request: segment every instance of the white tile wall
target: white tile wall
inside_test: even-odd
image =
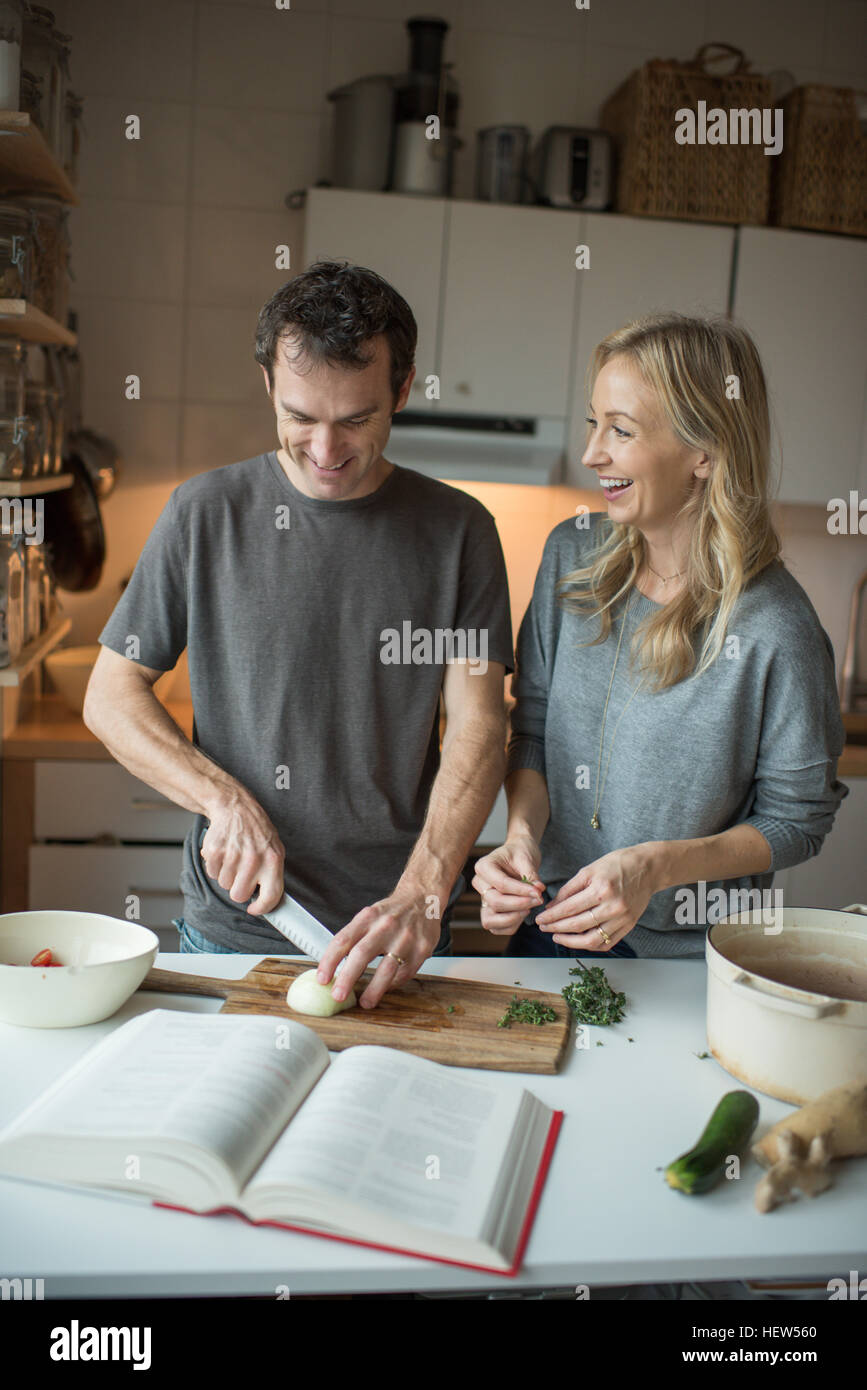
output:
[[[68,596],[78,641],[92,640],[117,597],[117,579],[129,569],[172,486],[181,477],[274,447],[273,417],[252,357],[252,337],[260,304],[288,276],[274,267],[274,246],[287,242],[300,261],[302,217],[283,208],[285,192],[330,176],[332,106],[325,97],[334,86],[366,73],[403,71],[409,52],[405,20],[427,10],[450,22],[445,56],[454,63],[462,99],[456,194],[473,196],[476,128],[504,121],[524,122],[536,137],[547,124],[596,124],[601,103],[638,65],[653,57],[689,57],[704,41],[725,40],[742,46],[757,69],[789,68],[797,79],[867,87],[867,0],[728,0],[593,0],[589,12],[576,11],[573,0],[444,0],[426,7],[417,0],[292,0],[288,12],[262,0],[52,0],[59,24],[73,37],[72,86],[86,98],[80,206],[72,212],[74,306],[80,314],[88,422],[116,438],[125,453],[125,480],[104,507],[110,547],[105,581],[93,595]],[[837,629],[851,561],[838,573],[820,560],[827,542],[821,515],[808,528],[801,518],[788,518],[787,545],[821,614],[831,613]],[[145,399],[126,403],[119,385],[127,369],[140,372]],[[142,141],[123,139],[123,117],[132,112],[142,118]]]
[[[256,317],[247,309],[220,307],[192,308],[188,311],[185,360],[184,396],[187,401],[257,403],[261,400],[267,409],[267,399],[262,369],[253,357],[253,339]]]
[[[72,307],[80,296],[134,298],[160,302],[180,302],[184,287],[184,256],[186,213],[182,205],[99,198],[88,198],[70,213],[71,257],[74,276]]]
[[[211,3],[198,6],[195,99],[199,104],[300,112],[318,111],[325,85],[329,27],[328,14]]]
[[[141,378],[142,401],[177,400],[181,393],[181,378],[183,310],[180,305],[155,304],[137,300],[122,300],[77,296],[79,343],[85,368],[84,380],[87,390],[92,385],[99,393],[123,396],[125,377],[132,372]]]
[[[83,199],[93,196],[179,204],[186,200],[189,185],[192,109],[187,103],[136,101],[132,112],[129,102],[118,96],[106,97],[93,96],[87,99],[84,135],[80,163],[78,190]],[[140,139],[126,139],[126,119],[131,113],[140,119]]]
[[[225,305],[246,309],[252,327],[261,306],[272,293],[290,278],[292,272],[276,267],[277,247],[288,246],[292,265],[301,265],[303,214],[285,209],[270,212],[194,207],[190,219],[190,249],[187,285],[188,301],[196,305]]]

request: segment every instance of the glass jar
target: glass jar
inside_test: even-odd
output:
[[[32,73],[22,67],[20,75],[20,87],[19,102],[21,111],[28,114],[33,124],[43,131],[42,102],[42,85],[40,80]]]
[[[0,0],[0,110],[19,111],[19,94],[23,16],[22,0]]]
[[[61,34],[55,27],[54,14],[47,8],[29,3],[23,26],[21,65],[39,78],[42,84],[43,102],[43,132],[47,142],[57,158],[61,157],[68,72],[69,50],[67,46],[68,36]]]
[[[24,543],[23,548],[24,608],[24,623],[23,640],[25,644],[34,641],[42,631],[42,573],[43,565],[40,553],[41,546]]]
[[[28,299],[30,295],[32,220],[30,214],[17,203],[6,200],[0,202],[0,298]]]
[[[0,534],[0,668],[7,667],[19,659],[23,645],[24,616],[23,569],[19,548],[14,537]]]
[[[42,477],[51,473],[53,466],[53,426],[48,395],[49,389],[42,383],[34,381],[27,381],[25,391],[25,408],[27,420],[26,433],[27,477]]]
[[[46,401],[50,423],[50,445],[48,451],[48,472],[52,474],[61,474],[63,467],[63,455],[65,444],[64,415],[64,407],[63,396],[60,390],[50,386],[46,386]]]
[[[27,423],[22,416],[17,418],[0,418],[0,480],[19,480],[26,475],[27,460],[26,447]]]
[[[83,99],[69,90],[66,98],[63,157],[62,161],[63,167],[71,183],[75,185],[78,180],[78,168],[80,152],[82,119],[84,106]]]
[[[68,308],[69,248],[68,211],[61,199],[48,195],[28,195],[17,199],[17,205],[25,209],[29,216],[32,269],[29,298],[35,306],[65,325]]]
[[[26,360],[26,354],[23,342],[17,338],[0,336],[0,417],[14,420],[24,415]]]

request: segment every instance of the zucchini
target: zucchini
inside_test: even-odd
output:
[[[665,1176],[668,1185],[689,1195],[706,1192],[715,1185],[723,1175],[728,1157],[740,1152],[749,1142],[758,1121],[759,1105],[752,1093],[741,1090],[726,1093],[717,1105],[696,1145],[667,1166]]]

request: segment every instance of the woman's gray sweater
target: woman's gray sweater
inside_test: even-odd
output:
[[[609,852],[647,841],[691,839],[711,835],[743,823],[754,826],[768,841],[772,855],[770,872],[745,878],[688,885],[694,900],[677,887],[655,893],[627,941],[640,956],[703,956],[706,930],[723,911],[702,909],[713,889],[725,889],[732,910],[739,908],[731,890],[771,889],[774,873],[817,854],[848,788],[836,779],[836,765],[844,743],[831,644],[804,590],[780,562],[775,562],[745,588],[733,613],[723,651],[706,673],[654,694],[642,688],[623,710],[637,683],[629,663],[631,635],[639,622],[661,606],[633,589],[608,707],[601,771],[612,753],[598,807],[600,829],[591,829],[604,707],[626,600],[617,606],[608,640],[596,646],[579,646],[599,633],[599,618],[568,613],[557,600],[555,582],[584,564],[607,518],[594,513],[586,530],[570,519],[557,526],[547,540],[532,599],[519,631],[508,771],[529,767],[545,775],[552,814],[542,839],[540,876],[552,897],[581,868]]]

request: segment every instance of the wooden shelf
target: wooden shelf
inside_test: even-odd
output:
[[[0,669],[0,686],[18,686],[35,666],[59,644],[71,629],[71,619],[57,616],[40,636],[25,646],[19,658],[13,665]]]
[[[0,111],[0,192],[51,194],[58,196],[67,204],[77,205],[78,200],[74,187],[49,147],[42,133],[26,112]]]
[[[77,336],[58,322],[30,303],[21,299],[0,299],[0,335],[15,336],[36,343],[74,347],[77,343]]]
[[[48,475],[38,478],[17,480],[6,480],[0,479],[0,497],[36,497],[45,494],[68,489],[73,484],[73,475],[65,473],[53,475]]]

